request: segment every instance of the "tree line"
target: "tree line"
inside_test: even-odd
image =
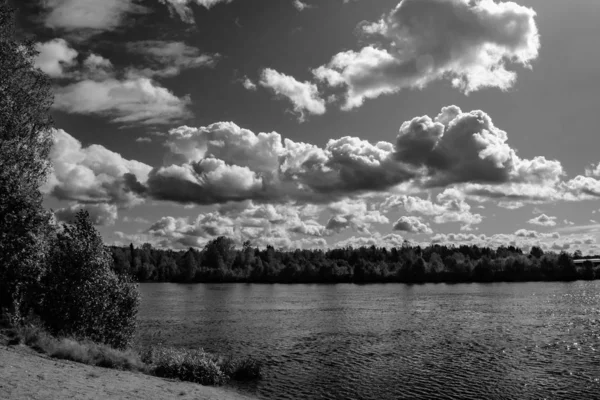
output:
[[[186,251],[156,249],[147,243],[137,248],[132,244],[128,247],[111,246],[114,268],[117,273],[131,276],[139,282],[246,282],[269,283],[345,283],[394,282],[413,283],[436,282],[561,281],[583,279],[590,280],[600,276],[600,272],[590,261],[578,266],[573,261],[573,255],[568,253],[545,252],[539,247],[533,247],[527,255],[519,248],[511,246],[494,249],[475,245],[448,246],[442,245],[412,246],[407,243],[399,248],[371,247],[283,251],[269,246],[265,249],[253,248],[248,241],[240,248],[236,248],[234,241],[226,237],[219,237],[209,242],[202,250],[190,248]]]

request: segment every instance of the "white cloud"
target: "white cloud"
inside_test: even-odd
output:
[[[362,105],[365,99],[374,98],[409,88],[422,88],[435,80],[450,79],[454,86],[467,93],[486,87],[495,87],[505,90],[512,86],[516,79],[516,73],[505,69],[510,62],[529,67],[531,61],[537,58],[540,45],[534,10],[511,2],[496,2],[489,0],[475,2],[468,0],[403,0],[387,15],[377,22],[360,24],[358,30],[364,39],[372,43],[358,51],[350,50],[336,54],[329,63],[314,70],[314,77],[332,87],[344,87],[346,91],[343,109],[348,110]]]
[[[69,44],[63,39],[56,39],[43,43],[37,43],[35,47],[39,53],[34,60],[35,66],[53,78],[62,78],[65,74],[65,70],[77,64],[77,60],[78,52],[69,46]]]
[[[90,31],[106,31],[113,30],[122,25],[128,13],[142,13],[147,12],[146,8],[138,5],[136,0],[45,0],[44,3],[47,13],[44,20],[47,27],[69,31],[83,30]]]
[[[61,200],[66,200],[89,204],[114,204],[120,207],[129,207],[140,203],[144,200],[129,189],[128,177],[134,177],[137,182],[145,183],[152,167],[134,160],[126,160],[119,154],[111,151],[99,145],[82,146],[81,142],[62,130],[53,130],[53,137],[54,143],[50,153],[52,168],[49,178],[41,190]]]
[[[558,223],[556,222],[557,218],[558,217],[548,216],[546,214],[542,214],[538,216],[529,220],[528,223],[547,227],[551,227],[556,225]]]
[[[188,107],[191,102],[189,97],[178,97],[166,88],[159,86],[151,79],[140,77],[120,80],[114,78],[98,81],[89,79],[56,88],[54,108],[68,113],[105,115],[111,117],[111,122],[129,124],[165,124],[186,119],[191,115]]]
[[[259,83],[262,86],[271,89],[276,95],[284,97],[291,101],[293,105],[293,110],[297,114],[300,121],[304,121],[307,114],[321,115],[325,113],[326,109],[325,102],[320,96],[317,86],[309,82],[301,82],[290,76],[278,72],[272,69],[268,68],[262,71],[261,77]]]
[[[421,221],[418,217],[410,216],[401,216],[396,222],[393,227],[394,230],[399,231],[404,231],[410,233],[418,233],[431,234],[433,233],[429,226]]]
[[[131,74],[149,77],[157,76],[160,77],[169,77],[178,75],[182,70],[203,67],[211,67],[215,66],[220,56],[217,54],[207,54],[201,53],[199,49],[188,45],[182,42],[173,42],[154,40],[127,43],[127,47],[129,51],[145,55],[148,61],[153,64],[152,67],[148,67],[141,69],[132,69]]]
[[[243,81],[242,79],[242,85],[243,85],[245,89],[253,91],[257,90],[257,87],[255,83],[247,77],[244,77]]]
[[[302,11],[306,9],[314,7],[309,4],[300,0],[293,0],[293,5],[298,11]]]

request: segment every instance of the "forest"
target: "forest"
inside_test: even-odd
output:
[[[240,248],[236,248],[234,241],[226,237],[219,237],[209,242],[202,250],[191,248],[186,251],[156,249],[147,243],[137,248],[132,244],[128,247],[111,246],[115,272],[131,276],[138,282],[245,282],[268,283],[350,283],[393,282],[414,283],[437,282],[564,281],[583,279],[590,280],[600,277],[600,271],[589,261],[579,265],[573,262],[574,255],[567,253],[544,252],[540,247],[533,247],[527,255],[520,249],[512,246],[495,249],[473,245],[452,246],[434,245],[425,247],[413,246],[407,243],[400,248],[370,247],[287,251],[277,250],[270,246],[265,249],[254,248],[248,241]]]

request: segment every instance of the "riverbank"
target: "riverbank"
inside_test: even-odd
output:
[[[251,398],[234,392],[225,388],[217,388],[173,380],[159,378],[139,373],[91,366],[70,361],[54,359],[44,356],[25,346],[12,346],[0,345],[0,398],[9,400],[24,399],[40,400],[65,399],[128,399],[132,400],[153,399],[159,400],[172,398],[183,399],[218,400],[250,400]]]

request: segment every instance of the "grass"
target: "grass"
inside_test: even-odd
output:
[[[192,382],[204,385],[222,385],[230,380],[244,381],[261,379],[261,363],[253,358],[245,358],[241,359],[229,357],[224,358],[205,352],[201,349],[188,349],[163,346],[148,346],[139,350],[130,349],[124,350],[119,350],[87,340],[80,340],[73,338],[58,338],[50,335],[38,322],[30,322],[12,327],[5,325],[3,330],[11,345],[22,344],[30,347],[53,358],[64,359],[95,366],[121,370],[138,371],[146,374]]]

